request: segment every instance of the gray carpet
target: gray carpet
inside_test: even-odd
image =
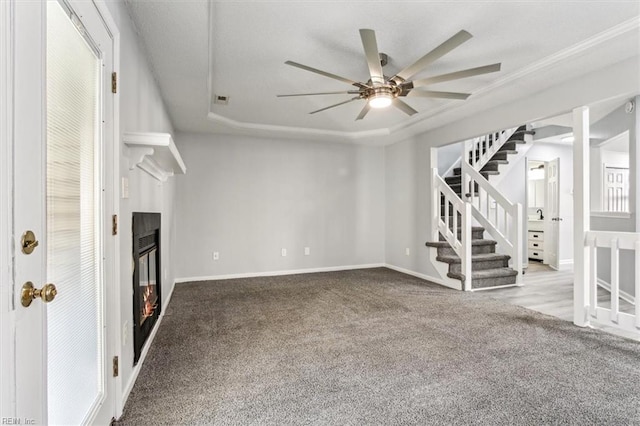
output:
[[[328,424],[332,425],[399,424],[576,424],[640,424],[640,344],[595,330],[576,328],[573,324],[491,299],[489,294],[455,292],[391,270],[381,268],[354,271],[178,284],[119,424],[232,424],[277,425]]]

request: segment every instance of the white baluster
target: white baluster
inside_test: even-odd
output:
[[[503,232],[505,236],[509,236],[511,239],[514,237],[509,235],[508,231],[507,222],[508,213],[506,209],[502,207],[503,212],[503,216],[502,231],[500,232]]]
[[[619,242],[618,238],[611,239],[611,313],[611,321],[618,324],[619,304]]]
[[[640,329],[640,240],[635,241],[635,301],[635,324],[636,328]]]
[[[448,233],[450,229],[449,224],[449,211],[450,213],[449,199],[446,195],[445,198],[445,204],[444,217],[445,227]]]
[[[458,220],[458,209],[456,208],[453,213],[453,228],[456,235],[456,240],[458,237],[457,238],[458,233],[458,225],[459,227]]]
[[[597,268],[597,237],[593,235],[593,238],[589,241],[590,251],[590,285],[589,290],[590,310],[590,314],[595,318],[597,314],[598,301]]]

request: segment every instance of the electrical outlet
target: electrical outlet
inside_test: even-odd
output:
[[[286,248],[282,248],[281,251],[281,255],[282,257],[286,257],[287,256],[287,252]]]
[[[406,256],[410,256],[410,248],[406,248],[405,251]]]
[[[215,251],[214,253],[213,251],[213,260],[215,261],[219,260],[219,252]]]
[[[304,250],[304,255],[306,256],[310,255],[310,249],[309,247],[305,247]]]
[[[168,277],[168,271],[165,267],[164,272],[164,280],[166,281]]]

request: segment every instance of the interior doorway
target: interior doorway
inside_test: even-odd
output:
[[[560,224],[563,220],[559,199],[560,195],[559,187],[560,181],[560,158],[555,158],[546,160],[527,158],[526,167],[526,207],[527,217],[525,234],[527,241],[527,254],[529,266],[528,273],[543,269],[535,266],[542,264],[554,270],[560,269],[559,258]]]

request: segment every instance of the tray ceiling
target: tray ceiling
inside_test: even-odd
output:
[[[222,132],[270,134],[351,140],[381,137],[410,127],[422,131],[439,124],[437,117],[444,112],[459,118],[504,101],[506,96],[492,98],[492,89],[512,87],[512,97],[548,87],[562,80],[639,54],[638,18],[640,3],[625,1],[538,1],[534,2],[424,1],[363,2],[281,1],[130,1],[128,5],[135,25],[142,39],[176,130],[191,132]],[[420,113],[410,117],[396,109],[372,110],[363,121],[354,121],[366,101],[358,101],[313,115],[308,112],[348,99],[352,94],[293,98],[276,98],[277,94],[347,90],[353,86],[285,65],[287,59],[360,81],[367,81],[368,71],[358,31],[362,27],[376,30],[379,50],[389,55],[389,63],[384,69],[386,75],[393,75],[462,29],[469,31],[474,37],[416,76],[425,77],[502,61],[502,72],[432,85],[428,89],[473,93],[467,101],[405,98]],[[229,96],[228,106],[212,103],[214,95]],[[575,65],[573,69],[557,65],[569,60]]]

